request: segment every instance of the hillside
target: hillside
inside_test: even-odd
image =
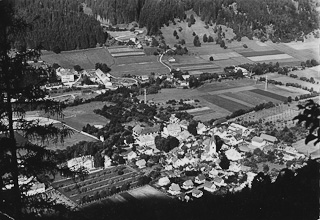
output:
[[[139,21],[140,26],[146,26],[149,34],[160,34],[159,30],[163,25],[167,25],[176,18],[183,19],[187,21],[190,27],[193,23],[191,18],[185,15],[185,11],[193,9],[203,22],[209,25],[214,23],[218,24],[222,24],[232,28],[239,37],[247,36],[249,39],[254,35],[260,38],[269,38],[275,41],[291,41],[307,34],[315,30],[319,25],[319,14],[316,10],[316,3],[311,0],[298,0],[294,1],[290,0],[229,0],[162,0],[158,1],[154,0],[119,0],[115,1],[109,0],[86,0],[88,7],[92,8],[93,14],[108,20],[113,24],[124,23],[128,23],[132,21]]]

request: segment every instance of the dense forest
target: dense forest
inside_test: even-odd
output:
[[[315,6],[312,0],[215,0],[163,0],[159,1],[151,0],[86,0],[88,7],[92,8],[94,15],[98,15],[114,24],[125,23],[133,21],[138,21],[141,26],[146,26],[149,34],[157,34],[161,26],[166,25],[174,18],[186,19],[185,12],[187,10],[193,9],[202,20],[209,24],[217,23],[226,25],[234,29],[237,35],[251,37],[254,33],[260,37],[268,37],[277,41],[281,41],[292,40],[309,33],[318,27],[318,14],[315,9]]]
[[[19,49],[42,47],[43,49],[56,51],[57,52],[67,50],[82,49],[87,48],[96,47],[97,43],[101,44],[105,42],[106,38],[105,34],[102,29],[99,22],[93,17],[83,13],[83,8],[80,1],[76,0],[64,1],[66,0],[57,0],[53,1],[49,0],[16,0],[15,5],[16,13],[29,23],[32,25],[27,32],[27,34],[22,36],[16,36],[17,38],[16,42],[13,46]]]
[[[48,0],[16,0],[15,3],[17,14],[29,22],[32,26],[25,36],[16,36],[17,40],[14,46],[19,49],[32,48],[40,46],[48,50],[58,51],[89,48],[105,42],[107,33],[104,33],[99,23],[95,18],[99,16],[104,19],[108,20],[113,24],[128,23],[134,21],[139,22],[140,27],[147,27],[148,34],[161,34],[159,30],[162,26],[167,25],[176,18],[182,20],[191,21],[185,14],[185,11],[192,9],[207,25],[220,24],[233,28],[238,38],[245,36],[251,38],[255,36],[276,41],[287,41],[297,39],[311,32],[319,26],[319,15],[315,9],[315,3],[311,0],[178,0],[100,0],[87,0],[83,2],[79,0],[71,0],[67,1],[61,0],[52,1]],[[92,9],[93,16],[85,14],[82,3],[86,3],[87,6]]]

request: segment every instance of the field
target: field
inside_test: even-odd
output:
[[[42,51],[43,55],[42,53],[41,59],[49,64],[51,64],[56,63],[65,68],[72,68],[76,65],[80,65],[83,69],[94,69],[96,63],[105,63],[110,66],[114,63],[114,59],[113,58],[107,50],[108,49],[102,48],[89,48],[91,49],[80,50],[68,51],[64,51],[58,54],[51,52],[46,51]]]
[[[94,113],[93,110],[97,109],[101,109],[104,105],[109,103],[99,102],[92,102],[88,103],[72,107],[67,107],[64,111],[65,116],[63,120],[66,124],[76,129],[81,131],[84,126],[88,124],[93,125],[104,125],[110,121],[102,116],[101,116]]]
[[[52,184],[55,189],[57,189],[66,196],[74,202],[79,203],[81,198],[85,196],[93,197],[95,193],[101,193],[102,189],[109,192],[106,194],[110,194],[111,187],[116,187],[118,192],[122,185],[129,183],[131,187],[135,187],[137,182],[135,178],[139,175],[134,169],[124,166],[120,169],[125,173],[121,175],[117,174],[121,167],[114,167],[102,170],[88,175],[85,180],[76,182],[70,179],[63,180]]]
[[[125,46],[119,46],[117,47],[108,47],[108,50],[111,55],[116,58],[119,57],[137,56],[144,56],[145,54],[143,50],[139,49],[132,48]]]
[[[156,103],[163,104],[167,101],[173,99],[177,100],[182,99],[190,99],[199,100],[198,105],[202,107],[187,111],[193,115],[196,120],[207,121],[214,118],[216,119],[224,117],[239,109],[249,109],[256,106],[256,105],[268,102],[279,103],[286,100],[288,96],[294,97],[300,94],[305,94],[305,91],[293,90],[295,91],[290,91],[290,87],[285,87],[269,85],[268,90],[264,91],[264,83],[258,83],[254,80],[246,79],[240,80],[231,80],[220,82],[215,82],[206,84],[196,89],[191,89],[187,90],[181,89],[162,89],[160,93],[147,96],[147,100],[151,100]],[[140,99],[144,99],[141,95]]]

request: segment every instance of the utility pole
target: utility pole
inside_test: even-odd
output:
[[[146,91],[146,87],[144,90],[144,103],[147,104],[147,100]]]

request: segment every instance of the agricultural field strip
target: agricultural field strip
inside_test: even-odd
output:
[[[113,57],[119,57],[134,56],[138,56],[145,55],[144,52],[131,52],[129,53],[122,53],[112,54]]]
[[[180,69],[187,70],[200,70],[204,69],[202,70],[209,69],[218,69],[221,67],[214,65],[197,65],[199,66],[194,66],[180,67]]]
[[[202,95],[204,96],[200,96],[213,104],[232,112],[233,112],[240,109],[248,109],[248,106],[243,105],[237,102],[232,101],[228,99],[223,98],[217,95]]]
[[[206,106],[206,107],[197,108],[186,110],[186,112],[191,113],[200,112],[201,111],[210,110],[210,108]]]
[[[241,55],[245,57],[251,57],[260,56],[273,55],[284,54],[284,52],[277,50],[271,50],[267,51],[260,51],[244,52],[237,52]]]
[[[143,50],[131,48],[113,48],[115,49],[108,48],[108,50],[111,54],[116,53],[131,52],[141,51]]]
[[[287,97],[282,96],[274,93],[258,89],[254,89],[249,91],[265,96],[270,97],[274,99],[276,99],[280,101],[284,101],[287,100]]]
[[[280,103],[283,102],[276,99],[271,98],[260,94],[249,91],[243,91],[243,93],[247,94],[249,96],[255,97],[259,99],[264,100],[266,102]]]
[[[210,60],[208,59],[212,56],[214,60],[223,60],[232,58],[237,57],[241,57],[242,55],[236,52],[229,52],[225,53],[221,53],[213,54],[206,55],[202,55],[200,56],[206,60]]]
[[[252,107],[256,106],[249,103],[235,98],[227,96],[223,94],[222,94],[217,95],[223,98],[228,99],[230,100],[241,104],[252,108]]]
[[[257,105],[263,103],[265,103],[265,101],[260,99],[256,97],[250,96],[242,92],[235,93],[227,92],[229,93],[224,93],[223,95],[236,99],[241,100],[245,102],[249,103],[253,105]]]
[[[315,41],[311,41],[313,42],[298,42],[284,43],[284,45],[288,46],[296,50],[312,49],[314,50],[318,48],[319,48],[319,42]]]
[[[172,64],[172,66],[177,67],[186,67],[190,66],[205,65],[214,65],[213,63],[207,62],[199,63],[201,62],[194,62],[196,63],[191,62],[189,63],[178,63]]]
[[[220,89],[219,91],[219,89],[215,91],[215,90],[207,92],[208,94],[212,95],[216,95],[230,92],[233,93],[245,91],[255,89],[255,87],[253,86],[241,86],[243,87],[232,88]]]
[[[267,61],[272,60],[277,60],[288,59],[293,58],[293,57],[287,54],[279,54],[277,55],[270,55],[260,56],[246,57],[249,59],[255,62]]]

